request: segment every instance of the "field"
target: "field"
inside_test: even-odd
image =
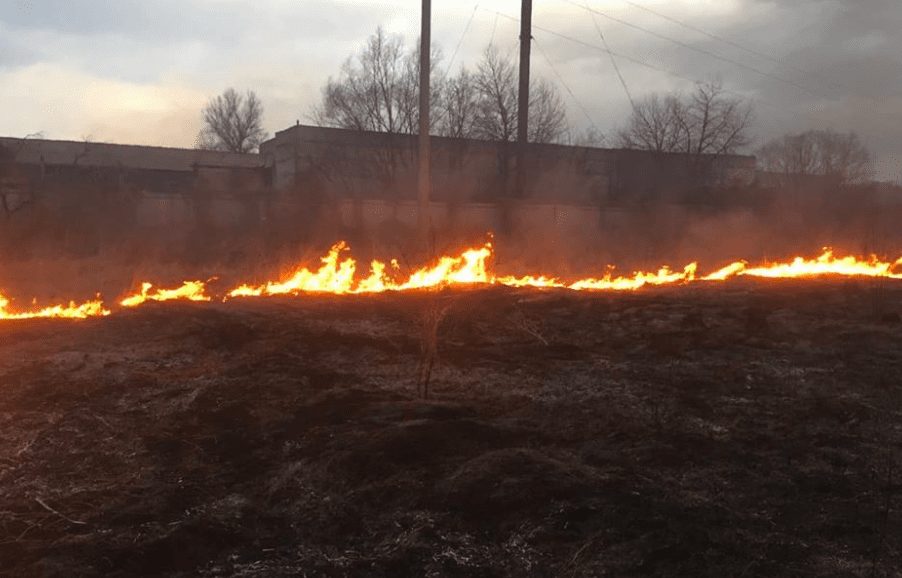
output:
[[[902,576],[902,283],[863,281],[740,282],[603,294],[497,288],[351,297],[235,300],[222,304],[152,304],[102,320],[8,322],[0,327],[0,574],[52,576],[92,575],[321,576]],[[428,400],[416,391],[434,350]]]

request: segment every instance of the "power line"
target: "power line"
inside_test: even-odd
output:
[[[811,96],[822,98],[830,98],[814,92],[806,86],[797,82],[770,73],[761,69],[721,55],[645,28],[587,6],[579,4],[573,0],[565,0],[566,2],[591,13],[597,14],[613,21],[682,47],[747,70],[759,75],[794,87]]]
[[[446,78],[450,72],[455,59],[468,32],[480,5],[477,3],[474,8],[453,52],[443,78]]]
[[[536,47],[556,76],[561,84],[569,94],[592,127],[598,130],[598,127],[585,107],[575,94],[567,84],[544,50],[538,42],[538,40],[533,37],[533,41]]]
[[[635,110],[636,106],[633,98],[626,82],[617,63],[616,59],[612,53],[600,26],[597,21],[594,14],[592,14],[593,23],[606,51],[607,51],[614,69],[625,92],[632,109]]]
[[[610,50],[603,47],[548,28],[533,24],[533,29],[601,52],[612,55],[648,69],[663,73],[687,82],[698,84],[699,80],[625,54]],[[723,87],[724,92],[768,106],[782,110],[786,107],[758,98],[752,98],[742,93]],[[501,17],[519,23],[519,19],[511,15],[483,8],[483,10],[494,13]]]
[[[442,81],[446,80],[451,72],[453,63],[466,36],[470,28],[476,14],[479,9],[479,5],[477,2],[460,37],[447,67],[442,76]],[[437,125],[442,122],[448,113],[448,109],[444,109],[439,112],[438,117],[434,119],[433,123]]]
[[[577,4],[574,0],[565,0],[570,4],[594,14],[598,14],[614,21],[686,48],[751,71],[763,76],[795,87],[811,96],[825,100],[834,100],[829,95],[815,92],[803,85],[793,81],[761,70],[715,53],[669,37],[617,18],[584,5]],[[898,121],[898,116],[876,110],[872,111],[878,116]],[[880,105],[881,101],[873,97],[862,96],[876,106]],[[783,109],[784,107],[758,99],[755,100],[773,107]],[[840,88],[850,89],[841,85]]]
[[[631,0],[620,0],[631,6],[649,13],[657,17],[682,27],[733,47],[760,58],[767,60],[780,66],[786,67],[801,73],[818,79],[830,88],[844,88],[842,85],[834,83],[825,78],[821,75],[795,66],[785,60],[749,47],[731,39],[716,34],[665,14]]]
[[[490,39],[489,46],[491,46],[494,44],[494,40],[497,27],[498,19],[498,13],[496,13],[493,25],[492,32]]]

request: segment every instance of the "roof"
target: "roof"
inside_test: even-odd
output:
[[[282,142],[290,142],[301,134],[300,140],[307,142],[318,142],[339,145],[398,146],[417,147],[418,136],[414,134],[379,132],[297,124],[277,132],[273,137],[261,145],[261,149],[267,149]],[[638,157],[646,157],[650,155],[660,158],[682,158],[694,156],[686,153],[650,151],[646,150],[574,145],[555,143],[539,143],[529,142],[528,146],[530,150],[541,150],[546,154],[570,156],[576,151],[587,151],[593,153],[615,153],[619,155]],[[495,141],[480,139],[448,137],[432,135],[431,140],[436,146],[465,146],[469,148],[482,148],[494,150],[503,145],[516,146],[516,141]],[[701,157],[714,158],[747,168],[754,168],[757,159],[752,155],[730,154],[719,155],[705,154]]]
[[[196,165],[207,167],[238,168],[258,168],[264,166],[263,158],[257,154],[247,154],[191,149],[87,142],[0,137],[0,144],[13,152],[16,162],[27,164],[68,165],[104,167],[125,167],[134,169],[184,171],[192,171]]]

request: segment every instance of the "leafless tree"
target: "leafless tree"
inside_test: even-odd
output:
[[[764,170],[789,176],[820,175],[830,178],[839,184],[859,184],[869,181],[873,175],[873,165],[871,153],[855,132],[841,133],[831,130],[813,130],[796,134],[788,134],[765,143],[757,152],[759,163]]]
[[[637,102],[626,126],[618,132],[618,142],[623,148],[647,150],[659,152],[672,152],[680,150],[683,125],[680,119],[686,115],[682,110],[683,104],[677,96],[673,95],[662,96],[654,94]]]
[[[490,45],[486,49],[478,66],[474,85],[478,96],[478,104],[475,122],[476,134],[481,138],[497,141],[513,141],[517,133],[517,71],[512,61],[501,56],[495,47]]]
[[[389,35],[379,28],[358,54],[346,60],[337,78],[330,78],[323,89],[322,100],[312,113],[318,125],[356,130],[408,134],[418,132],[418,78],[419,56],[418,49],[406,50],[402,37]],[[449,77],[438,74],[442,51],[434,47],[432,56],[431,105],[432,130],[442,136],[508,141],[514,140],[517,132],[517,70],[513,61],[500,55],[492,46],[486,50],[475,72],[462,68],[456,75]],[[559,94],[551,83],[537,81],[531,88],[531,118],[530,139],[534,142],[551,142],[559,140],[567,132],[565,107]]]
[[[559,142],[568,131],[565,106],[559,92],[551,83],[544,79],[531,83],[529,98],[529,142],[542,143]]]
[[[389,35],[380,27],[367,41],[363,49],[356,56],[346,59],[337,78],[329,78],[322,91],[322,101],[313,111],[314,120],[320,125],[354,130],[409,134],[415,133],[418,129],[419,67],[419,49],[406,50],[402,36]],[[433,118],[437,117],[440,87],[439,79],[433,78]],[[434,48],[431,60],[433,71],[441,58],[440,51]]]
[[[203,126],[197,138],[197,148],[201,149],[225,151],[239,153],[249,153],[259,151],[259,146],[265,139],[267,134],[263,127],[263,105],[255,93],[250,90],[242,94],[230,87],[222,94],[210,100],[203,110]]]
[[[753,117],[751,105],[743,100],[727,96],[720,81],[699,84],[685,107],[684,135],[686,152],[697,154],[713,154],[717,155],[732,154],[748,145],[750,141],[748,133]]]
[[[479,109],[479,102],[474,75],[465,68],[461,69],[457,75],[446,80],[441,88],[442,99],[440,105],[439,115],[436,121],[438,135],[456,138],[475,138],[477,135],[476,120]]]
[[[741,99],[729,97],[720,82],[699,83],[695,91],[686,97],[679,94],[653,95],[637,103],[627,124],[618,134],[619,143],[622,147],[663,152],[678,152],[699,155],[705,154],[718,155],[733,154],[747,146],[750,142],[749,131],[753,118],[751,105]]]
[[[512,141],[516,139],[518,123],[518,75],[514,60],[501,56],[494,46],[488,46],[477,68],[474,84],[477,94],[477,102],[475,122],[475,134],[480,138],[498,141]],[[566,110],[562,99],[554,86],[543,79],[532,82],[530,88],[530,122],[528,139],[532,142],[542,143],[557,142],[567,134]]]

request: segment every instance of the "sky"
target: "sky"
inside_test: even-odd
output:
[[[264,103],[266,128],[270,133],[310,119],[311,109],[319,100],[321,87],[380,25],[414,44],[419,32],[420,0],[0,0],[0,136],[22,136],[40,132],[47,138],[190,147],[194,144],[204,103],[226,88],[253,89]],[[533,74],[557,83],[567,105],[569,120],[575,132],[592,127],[611,137],[630,113],[627,90],[635,100],[656,92],[689,91],[695,82],[719,79],[731,95],[749,99],[756,110],[753,131],[757,144],[784,133],[812,129],[856,130],[875,154],[880,179],[902,180],[902,34],[902,7],[897,0],[534,0]],[[433,0],[433,40],[445,54],[440,66],[453,72],[462,66],[474,67],[489,42],[516,58],[519,0]],[[619,81],[609,54],[601,51],[603,34],[625,81]]]

